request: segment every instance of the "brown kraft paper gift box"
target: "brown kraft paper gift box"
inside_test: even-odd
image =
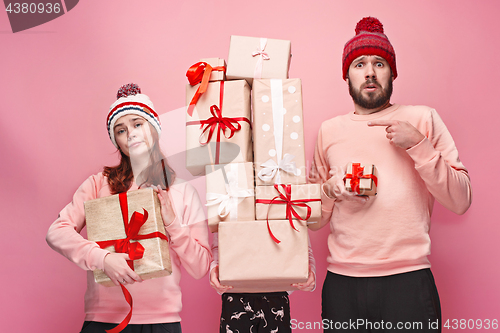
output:
[[[347,167],[345,182],[345,186],[348,191],[353,192],[357,192],[359,195],[374,196],[377,194],[377,183],[378,183],[376,167],[372,164],[354,163],[349,163]],[[354,169],[355,182],[359,181],[359,192],[352,188],[351,187],[351,181],[353,178],[353,171]]]
[[[206,188],[208,224],[211,232],[217,232],[219,222],[224,221],[242,221],[255,220],[255,213],[254,204],[255,204],[253,163],[249,162],[245,163],[234,163],[222,165],[206,165]]]
[[[255,80],[252,91],[254,160],[256,177],[256,185],[270,185],[277,183],[306,184],[305,159],[302,99],[301,80],[295,79],[279,80],[275,79]]]
[[[309,261],[308,252],[308,231],[305,223],[295,220],[295,226],[299,231],[294,230],[290,225],[288,220],[269,221],[270,227],[275,236],[282,241],[278,245],[271,237],[268,230],[266,221],[241,221],[237,223],[223,222],[219,223],[219,276],[221,284],[232,286],[231,292],[271,292],[295,290],[290,284],[306,282],[308,278]]]
[[[232,35],[230,39],[229,53],[228,58],[228,65],[226,75],[228,80],[241,79],[245,79],[251,86],[254,79],[267,78],[287,79],[291,58],[291,41],[266,38],[239,36]],[[258,75],[260,68],[260,77]]]
[[[199,60],[201,61],[199,62],[205,62],[211,66],[212,68],[219,67],[225,67],[227,70],[227,66],[225,60],[221,58],[204,58]],[[211,73],[209,80],[211,82],[221,81],[225,81],[226,80],[226,76],[225,71],[214,70]]]
[[[186,167],[192,175],[205,175],[205,165],[249,162],[253,161],[251,130],[251,124],[241,118],[245,118],[251,121],[250,114],[250,88],[244,79],[236,81],[222,81],[209,83],[207,90],[199,99],[192,115],[186,114]],[[225,130],[226,136],[220,130],[219,125],[215,125],[212,136],[208,144],[201,145],[207,141],[211,125],[204,125],[200,129],[200,121],[212,120],[216,119],[212,111],[217,115],[217,111],[213,106],[214,105],[221,110],[222,117],[238,120],[230,123],[235,127],[241,126],[240,130],[235,131],[230,139],[230,130]],[[199,85],[192,86],[188,84],[186,88],[186,102],[189,104]],[[221,87],[223,87],[223,97],[222,108],[220,108]],[[203,130],[209,126],[207,130],[203,134]],[[219,143],[216,142],[219,134]]]
[[[255,206],[256,214],[256,220],[279,220],[287,218],[287,206],[279,194],[287,194],[281,183],[274,186],[256,186],[255,193],[256,202]],[[290,197],[291,201],[299,204],[292,205],[293,208],[298,215],[303,219],[307,216],[307,208],[302,206],[305,204],[311,208],[311,215],[307,221],[310,222],[316,222],[320,220],[321,216],[321,184],[308,184],[296,185],[293,184],[289,185],[283,185],[290,187]],[[271,204],[258,202],[261,200],[270,201],[274,198],[277,199]],[[311,199],[315,201],[306,201]],[[295,218],[292,214],[292,218],[295,219]],[[277,186],[278,190],[274,187]]]
[[[119,194],[87,201],[84,204],[88,239],[97,242],[123,239],[127,238],[120,203]],[[144,279],[150,279],[169,275],[172,271],[170,258],[168,241],[157,237],[153,237],[137,241],[145,248],[143,257],[133,261],[134,271]],[[141,189],[126,193],[128,205],[128,215],[127,220],[129,224],[134,212],[144,213],[144,208],[148,213],[148,218],[137,234],[141,235],[146,235],[151,233],[158,232],[165,235],[165,228],[162,219],[160,209],[160,203],[156,193],[151,189]],[[102,270],[94,270],[95,281],[105,286],[115,286],[109,278]],[[114,246],[110,246],[105,248],[111,252],[115,252]],[[131,243],[136,242],[133,239]]]

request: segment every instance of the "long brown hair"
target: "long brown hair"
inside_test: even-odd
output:
[[[150,152],[150,161],[149,165],[141,174],[141,178],[145,180],[138,187],[145,185],[159,185],[164,189],[169,190],[170,186],[175,181],[175,172],[168,164],[166,158],[160,149],[157,132],[153,128],[152,131],[154,144]],[[121,155],[120,163],[116,166],[112,167],[105,166],[102,174],[108,178],[108,183],[111,189],[110,193],[115,194],[128,191],[132,185],[134,178],[130,158],[119,150]]]

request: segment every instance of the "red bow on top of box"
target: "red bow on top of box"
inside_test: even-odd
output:
[[[360,167],[360,163],[352,163],[352,173],[348,174],[345,175],[344,180],[345,181],[346,179],[350,179],[350,186],[353,192],[360,194],[360,179],[372,179],[376,187],[377,185],[377,178],[375,175],[371,174],[364,175],[364,167]]]
[[[204,62],[198,62],[190,67],[187,72],[186,75],[190,84],[193,86],[201,82],[199,87],[192,99],[188,108],[188,113],[191,117],[196,104],[201,95],[207,90],[208,85],[210,77],[212,71],[226,71],[226,66],[221,66],[211,67],[208,63]]]
[[[144,248],[139,242],[130,242],[133,240],[147,239],[157,237],[168,241],[168,238],[163,234],[159,232],[154,232],[143,235],[138,234],[141,228],[148,219],[148,212],[143,208],[144,214],[137,212],[133,213],[129,222],[128,219],[128,206],[127,193],[125,192],[119,194],[119,199],[125,230],[127,237],[124,239],[101,241],[96,243],[103,249],[110,246],[114,246],[117,253],[128,253],[130,258],[127,262],[131,269],[134,270],[133,261],[134,260],[143,258]],[[122,284],[119,284],[126,300],[130,306],[130,310],[127,316],[119,325],[112,329],[105,331],[109,333],[118,333],[126,327],[130,321],[132,315],[133,305],[131,294],[129,292]]]
[[[272,199],[256,199],[255,203],[260,203],[272,205],[273,204],[286,204],[286,219],[288,219],[291,226],[294,230],[298,231],[295,227],[293,223],[293,218],[306,222],[311,216],[311,208],[305,203],[308,202],[321,201],[321,199],[303,199],[291,200],[291,184],[274,184],[274,187],[279,194]],[[307,209],[306,217],[301,217],[294,208],[294,206],[299,207],[303,207]],[[267,217],[267,225],[269,233],[272,238],[278,245],[281,241],[276,238],[272,232],[269,225],[269,220]],[[280,191],[280,186],[283,190],[283,192]]]
[[[200,129],[204,128],[200,136],[200,143],[202,146],[208,144],[215,130],[217,132],[216,147],[216,153],[215,164],[219,164],[220,141],[221,133],[228,139],[232,137],[236,131],[240,131],[241,127],[240,121],[246,121],[251,127],[251,123],[249,119],[245,117],[235,117],[231,118],[222,116],[222,110],[224,91],[224,81],[220,81],[220,99],[219,106],[213,105],[210,107],[211,117],[205,120],[193,121],[186,122],[186,125],[195,125],[200,124]],[[207,139],[203,142],[202,137],[207,130],[209,130]],[[230,131],[229,137],[226,134],[226,130]],[[236,127],[232,124],[235,123]]]

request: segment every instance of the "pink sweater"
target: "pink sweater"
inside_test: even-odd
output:
[[[164,323],[180,321],[179,313],[182,307],[181,292],[179,284],[181,275],[180,266],[184,267],[189,274],[198,279],[207,273],[212,257],[209,244],[207,223],[197,191],[188,183],[176,181],[168,192],[176,214],[175,220],[165,227],[169,239],[170,251],[173,272],[170,276],[152,279],[126,286],[133,298],[133,312],[130,324]],[[120,323],[129,312],[130,308],[119,287],[104,287],[94,282],[92,269],[103,269],[103,260],[108,251],[102,249],[95,243],[84,238],[79,234],[85,225],[84,202],[88,200],[112,195],[106,178],[100,173],[88,178],[75,193],[72,201],[60,212],[59,217],[51,226],[47,234],[47,242],[55,250],[87,271],[87,290],[85,296],[85,320],[114,323]],[[130,190],[134,190],[138,187],[134,184]]]
[[[346,164],[353,162],[374,164],[378,171],[378,194],[364,203],[332,199],[323,194],[322,201],[323,215],[319,228],[330,222],[328,270],[338,274],[350,276],[384,276],[431,267],[427,257],[430,253],[431,243],[429,235],[431,215],[435,199],[448,209],[462,215],[471,205],[471,187],[467,170],[460,161],[453,139],[436,111],[424,106],[410,106],[394,105],[382,111],[368,115],[358,115],[351,113],[328,120],[323,123],[319,132],[310,177],[310,182],[323,182],[333,176],[339,184],[344,176]],[[368,127],[367,122],[376,119],[407,121],[417,128],[425,137],[421,142],[406,151],[391,145],[386,137],[385,127]]]

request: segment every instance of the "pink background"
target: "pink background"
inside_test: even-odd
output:
[[[453,135],[462,160],[469,170],[474,190],[473,205],[464,216],[456,216],[436,203],[431,234],[433,244],[431,260],[442,302],[443,319],[500,319],[499,255],[498,178],[500,132],[498,55],[500,51],[499,2],[495,0],[457,1],[342,1],[179,1],[86,0],[58,19],[24,32],[12,34],[5,11],[0,13],[1,109],[0,132],[1,179],[0,206],[2,215],[0,227],[2,259],[0,316],[3,332],[78,332],[83,322],[83,296],[86,285],[83,271],[47,246],[45,236],[47,229],[84,179],[118,160],[106,131],[105,118],[119,86],[129,82],[137,82],[163,115],[165,152],[170,155],[183,151],[184,113],[180,108],[184,105],[185,70],[203,57],[227,57],[230,34],[292,40],[293,58],[289,76],[302,78],[303,87],[306,149],[307,160],[311,159],[317,131],[323,120],[352,110],[352,103],[341,75],[341,54],[345,42],[354,35],[354,26],[361,17],[370,15],[380,18],[396,51],[399,76],[395,82],[393,102],[405,104],[424,104],[436,108]],[[197,281],[184,273],[182,282],[184,305],[181,315],[184,332],[216,332],[221,298],[210,288],[207,277]],[[291,297],[293,318],[300,322],[320,322],[321,286],[326,273],[326,241],[328,227],[310,234],[317,263],[318,288],[313,293],[295,292]],[[192,181],[204,198],[204,178]]]

